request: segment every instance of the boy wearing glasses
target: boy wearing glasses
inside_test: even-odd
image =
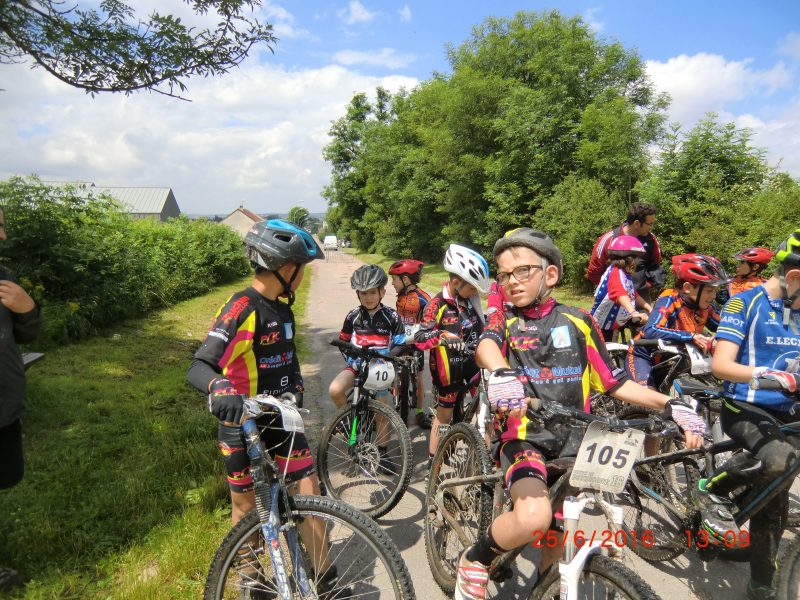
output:
[[[558,456],[564,447],[569,432],[548,429],[529,409],[528,398],[535,397],[588,411],[590,390],[595,390],[610,394],[624,401],[661,410],[671,403],[668,413],[685,432],[687,447],[699,447],[705,427],[703,420],[688,407],[626,379],[624,374],[615,372],[596,324],[589,314],[580,309],[559,304],[549,295],[562,276],[562,255],[549,237],[539,231],[523,227],[498,240],[493,252],[498,267],[497,280],[513,306],[509,309],[493,311],[475,353],[478,365],[491,371],[488,393],[495,416],[495,427],[499,433],[498,452],[507,487],[514,502],[513,510],[498,517],[476,543],[465,550],[459,561],[455,594],[456,600],[485,600],[489,564],[502,553],[531,541],[534,535],[550,528],[553,514],[548,495],[545,460]],[[557,551],[544,549],[540,566],[541,572],[557,559]],[[522,374],[508,377],[509,366]]]

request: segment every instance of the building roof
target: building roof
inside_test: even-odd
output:
[[[115,187],[101,188],[97,187],[95,191],[109,194],[128,208],[129,212],[139,214],[160,214],[169,198],[172,189],[168,187]]]
[[[231,216],[237,212],[240,212],[254,222],[258,222],[264,220],[264,218],[253,212],[243,207],[239,207],[227,215],[223,220],[227,219]]]

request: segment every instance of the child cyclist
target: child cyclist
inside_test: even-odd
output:
[[[482,256],[473,250],[457,244],[451,244],[445,254],[444,269],[450,274],[440,293],[433,298],[428,305],[419,330],[415,336],[416,347],[422,350],[430,350],[429,357],[430,368],[437,401],[436,413],[432,424],[429,442],[429,465],[437,448],[441,434],[440,426],[449,427],[458,394],[463,389],[464,381],[471,382],[480,372],[474,361],[474,351],[483,328],[483,313],[479,293],[487,294],[489,265]]]
[[[645,322],[652,307],[635,289],[632,275],[635,271],[637,258],[645,256],[646,251],[641,242],[633,236],[622,235],[611,240],[608,250],[610,263],[595,291],[594,302],[590,312],[600,326],[605,342],[611,341],[614,332],[630,321],[634,323]],[[642,308],[643,312],[636,311],[637,306]]]
[[[275,219],[254,224],[244,238],[245,253],[256,271],[251,286],[231,296],[217,312],[212,326],[205,340],[196,353],[188,371],[187,380],[208,397],[208,409],[218,420],[218,443],[225,465],[232,502],[232,520],[234,524],[255,507],[255,497],[242,426],[243,398],[264,393],[276,396],[289,392],[302,397],[303,383],[295,345],[295,322],[291,307],[295,292],[302,282],[305,265],[313,260],[325,258],[322,251],[308,232],[285,221]],[[294,491],[304,495],[319,495],[319,485],[308,443],[303,433],[289,434],[283,430],[278,417],[260,417],[261,436]],[[301,536],[315,547],[321,547],[324,533],[310,521],[300,526]],[[242,594],[246,597],[261,597],[267,593],[265,582],[254,577],[244,580]],[[330,583],[336,575],[332,567],[322,577]],[[279,297],[287,297],[288,303],[279,301]]]
[[[768,248],[754,247],[742,249],[732,257],[738,261],[735,275],[730,281],[728,285],[728,296],[732,297],[740,292],[748,290],[761,285],[768,280],[761,273],[766,267],[772,259],[775,253]]]
[[[406,335],[406,344],[414,344],[414,335],[418,329],[423,317],[426,308],[431,299],[430,295],[418,286],[422,274],[423,262],[412,259],[403,259],[392,264],[389,270],[393,286],[397,294],[396,310],[404,326]],[[422,374],[422,369],[424,365],[424,353],[416,349],[414,353],[417,357],[419,366],[417,374],[416,393],[417,391],[415,422],[421,429],[431,429],[431,416],[424,411],[424,382]]]
[[[526,227],[507,235],[495,244],[494,255],[498,270],[497,279],[514,305],[509,311],[494,311],[477,348],[478,365],[492,371],[488,388],[490,403],[497,414],[495,423],[500,435],[499,453],[507,487],[513,500],[513,510],[497,517],[486,532],[460,556],[455,594],[457,600],[485,600],[488,580],[487,566],[501,553],[527,543],[550,526],[553,512],[549,502],[544,461],[553,451],[556,434],[537,426],[528,404],[529,398],[535,397],[588,411],[591,389],[609,393],[622,400],[657,409],[669,406],[668,413],[684,430],[688,447],[699,447],[705,427],[702,419],[687,406],[625,379],[624,374],[615,374],[603,341],[594,321],[586,311],[557,303],[549,294],[563,274],[561,253],[546,234]],[[540,572],[556,560],[555,550],[542,557]],[[522,375],[508,376],[509,366]]]
[[[715,494],[724,494],[742,484],[766,485],[787,469],[799,446],[797,437],[787,437],[779,432],[778,423],[798,421],[797,393],[800,377],[800,230],[796,229],[779,247],[775,256],[778,266],[773,276],[763,284],[732,297],[723,308],[712,365],[713,374],[724,381],[721,420],[723,431],[752,452],[759,461],[748,465],[735,460],[736,455],[723,465],[708,479],[700,482],[701,492],[708,492],[702,523],[712,542],[723,543],[727,531],[737,531],[729,512],[719,506],[720,500]],[[751,578],[748,584],[747,597],[752,600],[775,598],[772,584],[778,548],[785,526],[789,502],[789,487],[751,517],[749,525]],[[756,379],[771,379],[780,382],[782,391],[751,389],[749,382]]]
[[[370,348],[388,355],[390,347],[402,345],[405,341],[405,330],[398,314],[395,310],[382,304],[382,300],[386,292],[387,274],[379,265],[369,264],[358,267],[351,276],[351,286],[355,291],[360,304],[346,315],[340,334],[339,339],[359,348]],[[341,408],[346,402],[347,392],[353,388],[356,371],[350,358],[345,356],[348,366],[336,376],[329,386],[329,394],[334,403]]]
[[[672,271],[676,280],[674,288],[665,290],[656,301],[645,326],[634,339],[661,339],[667,341],[690,342],[706,353],[710,352],[713,338],[704,333],[705,329],[716,331],[720,316],[711,304],[718,292],[719,288],[727,283],[728,277],[723,266],[716,258],[699,254],[684,254],[672,257]],[[654,381],[652,372],[657,348],[633,345],[629,350],[626,366],[629,376],[638,383],[656,388],[660,382]]]

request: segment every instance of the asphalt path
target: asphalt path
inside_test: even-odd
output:
[[[334,416],[334,406],[328,395],[328,385],[344,365],[341,355],[328,341],[337,336],[347,312],[357,305],[357,298],[349,283],[350,275],[361,263],[351,255],[341,252],[328,252],[325,262],[314,261],[306,322],[301,334],[311,351],[309,359],[302,365],[306,385],[305,402],[310,411],[306,421],[309,437],[315,447],[320,429]],[[744,600],[744,591],[749,575],[749,565],[718,561],[703,563],[694,552],[686,552],[675,560],[651,565],[626,550],[624,563],[647,581],[662,598],[670,600],[707,599]],[[411,485],[398,505],[378,522],[390,535],[400,550],[410,572],[418,598],[428,600],[442,600],[446,598],[433,579],[426,558],[422,528],[424,492],[423,484],[427,459],[427,433],[412,425],[410,432],[413,444],[415,463]],[[514,577],[503,584],[501,589],[490,587],[489,597],[513,600],[528,598],[536,579],[535,563],[539,551],[527,547],[516,562]],[[390,284],[383,304],[394,307],[396,296]],[[430,402],[430,377],[426,373],[426,396]],[[427,290],[433,294],[439,290]]]

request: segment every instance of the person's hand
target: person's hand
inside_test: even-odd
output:
[[[521,416],[527,408],[524,387],[513,370],[507,369],[498,369],[491,373],[487,381],[487,394],[491,410],[499,414],[508,413],[509,417]]]
[[[631,312],[630,319],[634,324],[640,324],[646,321],[648,317],[646,313],[644,313],[637,311]]]
[[[0,303],[13,313],[22,314],[29,312],[35,308],[35,304],[33,300],[21,286],[9,280],[0,280]]]
[[[708,354],[712,347],[713,341],[712,337],[699,334],[694,334],[692,337],[692,341],[703,353]]]
[[[757,367],[753,370],[752,379],[768,379],[779,382],[782,388],[789,393],[795,393],[798,389],[798,379],[797,375],[783,371],[775,370],[764,367]]]
[[[442,332],[440,336],[440,344],[445,346],[457,352],[463,352],[466,348],[466,343],[460,337],[448,332]]]
[[[699,447],[702,441],[702,436],[706,432],[707,426],[704,420],[697,414],[693,408],[681,400],[677,399],[671,399],[665,406],[664,414],[665,418],[670,419],[676,423],[684,433],[687,447],[694,448]]]
[[[232,383],[226,378],[217,378],[211,384],[209,389],[208,404],[209,411],[220,420],[228,423],[241,424],[244,409],[243,401],[245,397],[238,393]]]

